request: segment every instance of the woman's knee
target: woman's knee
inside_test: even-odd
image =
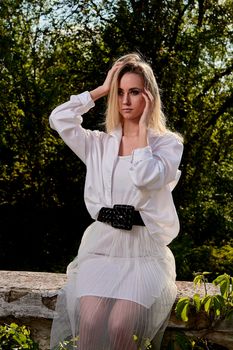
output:
[[[129,332],[129,324],[126,323],[124,319],[120,318],[115,318],[117,319],[111,318],[108,323],[108,329],[110,337],[110,338],[114,338]],[[132,328],[131,329],[132,331]]]

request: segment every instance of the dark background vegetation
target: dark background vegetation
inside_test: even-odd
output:
[[[125,53],[139,51],[151,63],[161,89],[164,110],[168,118],[170,128],[178,131],[184,136],[185,148],[181,166],[182,179],[173,193],[181,224],[180,234],[170,245],[176,258],[178,279],[191,279],[194,271],[210,271],[214,273],[231,272],[233,261],[233,247],[231,214],[232,203],[232,22],[233,14],[231,0],[130,0],[126,1],[44,0],[6,0],[0,4],[0,91],[0,134],[0,269],[65,272],[66,266],[76,254],[84,230],[91,222],[83,201],[85,167],[49,127],[48,117],[53,108],[68,99],[70,95],[94,88],[103,82],[107,71],[114,59]],[[92,129],[100,128],[104,117],[104,101],[98,101],[95,108],[84,117],[84,126]]]

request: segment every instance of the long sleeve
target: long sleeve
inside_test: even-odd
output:
[[[132,156],[132,165],[130,169],[130,175],[135,186],[141,189],[153,190],[157,190],[170,183],[172,189],[174,186],[174,182],[177,182],[179,177],[180,172],[178,169],[180,163],[183,150],[183,146],[176,136],[168,134],[158,138],[152,145],[143,148],[135,149]]]
[[[88,130],[86,130],[81,126],[82,122],[82,115],[95,105],[93,100],[92,100],[89,92],[84,92],[78,95],[72,95],[69,101],[55,108],[50,115],[49,120],[51,128],[56,130],[64,141],[85,164],[86,156],[86,147],[88,139],[95,133],[99,133]]]

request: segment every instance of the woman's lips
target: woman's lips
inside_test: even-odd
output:
[[[133,110],[129,108],[125,108],[127,109],[122,109],[123,112],[131,112]]]

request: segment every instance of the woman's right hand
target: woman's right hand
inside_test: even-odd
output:
[[[111,85],[113,78],[116,72],[122,67],[123,63],[121,62],[116,62],[108,72],[105,80],[103,84],[90,92],[91,96],[94,101],[104,96],[108,95]]]
[[[119,63],[115,63],[109,71],[108,70],[107,76],[102,86],[105,91],[106,91],[106,95],[108,94],[111,86],[111,83],[116,72],[122,67],[123,63],[117,62]]]

